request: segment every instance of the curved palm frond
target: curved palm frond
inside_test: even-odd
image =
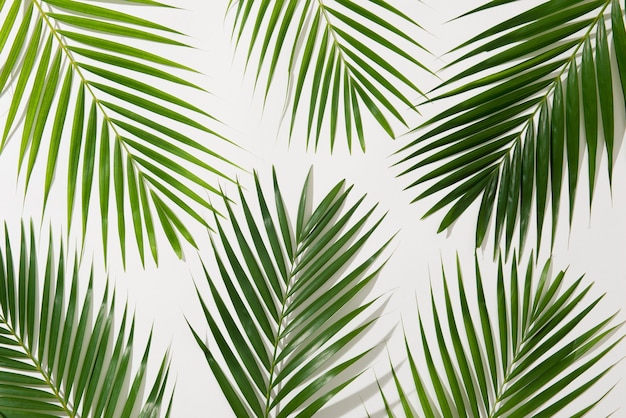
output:
[[[435,182],[414,200],[440,192],[447,191],[427,215],[454,203],[441,222],[440,230],[445,229],[482,195],[476,234],[476,245],[481,246],[491,219],[495,217],[495,233],[494,248],[498,248],[502,233],[506,230],[506,250],[510,250],[517,223],[519,227],[520,247],[523,247],[531,221],[533,194],[536,204],[537,247],[541,241],[547,207],[551,206],[552,243],[555,235],[566,166],[569,197],[569,217],[571,225],[579,174],[579,161],[584,141],[588,152],[589,201],[591,206],[597,172],[596,167],[602,140],[607,153],[610,182],[614,157],[615,106],[623,107],[626,84],[626,34],[623,11],[618,0],[546,1],[488,29],[456,49],[473,48],[449,65],[481,58],[479,62],[462,71],[440,86],[448,89],[433,100],[460,95],[469,95],[465,100],[448,108],[420,127],[427,131],[397,152],[404,155],[398,164],[409,165],[400,175],[416,175],[419,168],[437,165],[408,186],[413,187],[428,182]],[[613,46],[618,74],[612,68],[609,52]],[[494,1],[470,13],[498,6],[504,2]],[[620,78],[622,91],[613,91],[613,78]],[[461,82],[458,88],[447,87],[454,82]],[[480,58],[485,51],[489,56]],[[608,30],[605,21],[611,23]]]
[[[146,368],[150,347],[149,339],[137,371],[133,377],[130,363],[134,347],[134,319],[128,320],[126,308],[117,333],[114,328],[115,295],[110,296],[106,289],[99,308],[93,304],[92,274],[84,299],[80,302],[78,294],[78,265],[67,265],[62,248],[56,256],[51,241],[48,249],[42,290],[38,289],[40,268],[32,226],[27,234],[23,224],[17,261],[5,226],[6,242],[0,250],[0,390],[0,410],[6,418],[66,417],[157,417],[165,397],[169,366],[165,358],[146,399],[142,402],[142,388],[146,381]],[[69,295],[65,292],[72,282]]]
[[[377,299],[365,302],[356,307],[355,302],[363,298],[382,267],[378,260],[389,241],[378,248],[355,267],[351,267],[355,254],[362,249],[383,220],[383,215],[371,227],[366,226],[376,207],[358,215],[365,195],[344,211],[340,208],[347,203],[351,187],[343,191],[344,180],[337,184],[308,215],[310,172],[303,189],[294,231],[274,173],[275,214],[271,213],[266,196],[255,173],[256,189],[261,217],[254,216],[240,188],[240,196],[244,219],[240,222],[228,205],[228,211],[236,242],[229,240],[219,221],[217,226],[222,249],[213,244],[222,282],[226,288],[228,299],[221,295],[216,286],[216,279],[205,273],[218,315],[209,310],[202,296],[198,294],[214,344],[210,348],[192,326],[192,331],[232,409],[238,417],[266,417],[311,416],[361,373],[340,376],[349,367],[361,367],[361,360],[371,349],[364,350],[346,360],[339,361],[341,351],[365,333],[375,319],[358,319],[368,312]]]
[[[136,8],[151,6],[169,7],[153,1],[119,1],[116,10],[87,1],[65,0],[0,1],[0,14],[4,17],[0,32],[0,50],[4,63],[0,71],[0,93],[5,94],[13,85],[13,95],[0,142],[0,151],[13,139],[19,142],[19,172],[25,176],[26,191],[37,164],[42,166],[45,209],[62,156],[68,155],[67,180],[67,209],[68,225],[72,225],[74,209],[77,205],[84,236],[91,205],[98,201],[102,237],[106,260],[110,216],[116,219],[122,256],[125,260],[126,226],[132,224],[136,244],[143,262],[146,237],[153,257],[157,261],[156,233],[159,225],[179,255],[181,251],[177,233],[193,243],[189,233],[172,209],[179,208],[188,216],[204,224],[197,211],[201,206],[213,210],[199,194],[203,190],[221,194],[197,174],[197,170],[213,173],[230,180],[218,166],[231,163],[185,133],[190,129],[210,134],[221,141],[222,137],[205,126],[213,117],[180,97],[181,89],[202,89],[178,74],[193,71],[179,63],[163,58],[168,47],[185,47],[180,33],[161,25],[138,17],[138,13],[123,13],[118,9],[137,3]],[[151,47],[159,47],[159,53],[148,52]],[[9,85],[12,74],[17,80]],[[23,114],[23,123],[17,123]]]
[[[281,51],[290,50],[287,70],[289,75],[290,137],[293,132],[297,114],[301,113],[307,117],[307,148],[314,135],[315,150],[325,123],[329,129],[330,147],[333,151],[337,129],[343,118],[348,148],[352,147],[353,132],[356,132],[361,148],[365,150],[362,119],[362,111],[367,110],[390,136],[394,136],[389,117],[406,125],[397,105],[414,108],[412,101],[406,97],[405,90],[422,94],[411,78],[389,62],[389,57],[393,56],[429,72],[415,57],[420,50],[425,50],[413,37],[398,28],[409,25],[417,30],[420,26],[386,0],[353,1],[349,0],[305,0],[273,1],[238,0],[230,2],[229,7],[236,7],[234,31],[238,43],[245,29],[251,34],[246,59],[251,60],[253,51],[257,51],[259,55],[256,73],[257,82],[263,69],[267,69],[265,95],[267,95],[276,71],[280,69]]]
[[[600,303],[602,296],[590,302],[584,301],[592,285],[581,289],[582,277],[569,286],[565,284],[563,270],[550,280],[551,260],[547,262],[536,282],[532,255],[525,273],[517,264],[514,255],[509,278],[505,278],[501,257],[497,277],[497,300],[490,304],[485,299],[480,267],[476,258],[476,299],[473,303],[467,296],[460,266],[457,262],[458,299],[453,302],[444,272],[444,301],[438,304],[431,290],[434,331],[436,335],[430,337],[424,330],[422,319],[418,314],[421,344],[428,372],[418,369],[405,334],[406,350],[418,399],[417,406],[426,417],[443,416],[494,417],[551,417],[577,399],[598,382],[612,367],[601,366],[600,362],[623,338],[610,339],[619,326],[610,325],[615,316],[587,325],[594,318],[589,314]],[[414,417],[413,406],[391,364],[396,389],[406,416]],[[579,412],[568,416],[580,417],[593,408],[601,399],[587,400]],[[444,368],[437,370],[437,351]],[[507,292],[505,283],[508,279],[510,286]],[[447,322],[448,330],[440,324]]]

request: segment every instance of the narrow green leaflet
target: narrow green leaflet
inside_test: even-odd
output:
[[[134,319],[126,307],[119,325],[114,325],[115,294],[109,294],[108,285],[100,303],[94,301],[93,271],[83,298],[78,297],[79,265],[67,263],[62,247],[55,251],[51,235],[46,255],[38,255],[33,226],[27,227],[22,224],[20,239],[12,239],[5,225],[5,243],[0,246],[0,388],[0,409],[6,418],[41,417],[121,417],[122,410],[148,417],[159,417],[164,395],[170,390],[166,388],[168,364],[164,357],[162,370],[151,384],[146,380],[145,371],[149,356],[150,340],[146,343],[142,360],[132,368],[130,361],[136,342],[134,336]],[[143,399],[141,385],[152,392],[161,393],[160,397]],[[43,279],[43,292],[39,292],[39,277]],[[134,382],[130,389],[127,384],[130,380]],[[14,247],[15,241],[19,242],[19,249]]]
[[[563,271],[551,280],[547,277],[550,260],[546,264],[537,285],[535,278],[532,255],[525,272],[513,256],[509,275],[500,258],[497,278],[483,278],[476,258],[476,300],[471,300],[465,290],[468,283],[458,266],[457,281],[458,292],[455,298],[444,273],[444,298],[438,298],[431,292],[435,336],[425,333],[421,318],[412,326],[405,329],[403,338],[419,341],[417,351],[407,343],[407,357],[411,366],[417,396],[408,399],[402,385],[395,377],[396,369],[391,366],[399,401],[405,411],[408,404],[424,416],[505,417],[551,416],[576,400],[581,410],[588,411],[597,405],[597,397],[585,397],[586,391],[593,387],[603,393],[610,391],[610,384],[601,379],[613,366],[605,358],[624,337],[612,323],[615,316],[603,318],[596,308],[602,297],[589,301],[587,296],[590,286],[581,289],[581,278],[569,285],[565,284]],[[414,352],[423,350],[430,380],[416,373]],[[483,296],[483,283],[497,283],[497,298],[486,302]],[[446,372],[435,370],[433,356],[438,354]],[[447,326],[440,325],[438,311],[447,311]],[[388,393],[383,401],[386,405],[394,400]],[[455,401],[451,405],[446,394],[451,394]]]
[[[326,2],[319,0],[237,0],[231,2],[229,10],[234,14],[233,37],[238,45],[243,33],[250,34],[250,42],[247,48],[246,60],[254,65],[256,81],[261,80],[266,98],[274,78],[281,72],[287,72],[289,77],[288,112],[290,137],[301,128],[295,126],[308,120],[306,131],[307,147],[318,148],[320,137],[329,137],[332,153],[338,127],[342,123],[347,136],[347,148],[352,149],[352,133],[357,132],[361,149],[366,150],[362,132],[361,111],[366,108],[388,134],[394,138],[393,121],[406,125],[400,109],[412,108],[417,95],[423,95],[415,83],[416,76],[407,74],[390,63],[392,58],[401,60],[414,68],[416,75],[421,71],[430,72],[416,57],[426,51],[415,39],[422,29],[410,17],[387,1],[341,0]],[[412,28],[415,33],[407,32],[399,27]]]
[[[115,5],[98,4],[84,0],[32,0],[24,13],[20,12],[22,1],[0,2],[0,11],[5,18],[0,28],[0,51],[6,59],[0,70],[0,95],[13,92],[6,123],[0,131],[0,152],[8,153],[14,141],[18,143],[19,173],[26,178],[25,194],[31,188],[31,176],[39,175],[38,166],[45,165],[43,208],[51,196],[63,192],[55,191],[55,182],[67,178],[67,223],[85,237],[96,209],[106,260],[110,243],[109,224],[119,222],[118,229],[133,229],[135,234],[117,234],[123,260],[126,260],[126,238],[138,249],[142,262],[145,257],[144,241],[149,240],[154,261],[158,263],[154,235],[163,233],[176,248],[177,235],[186,235],[184,224],[171,216],[177,208],[188,218],[199,218],[197,212],[203,208],[214,210],[209,205],[197,203],[206,192],[220,196],[220,192],[199,175],[191,176],[189,171],[232,181],[225,169],[232,169],[235,165],[215,151],[205,139],[229,143],[209,126],[216,119],[183,98],[185,88],[191,92],[204,90],[190,81],[188,76],[193,70],[163,56],[164,45],[186,48],[183,35],[168,27],[142,18],[141,14],[153,7],[165,7],[175,14],[175,8],[152,1],[123,0]],[[61,167],[59,155],[70,155],[67,167]],[[11,73],[16,75],[15,85],[9,86]]]
[[[229,201],[225,199],[229,220],[216,219],[218,240],[212,244],[219,274],[211,274],[205,270],[205,283],[199,283],[198,296],[206,318],[205,327],[190,324],[192,333],[206,357],[208,365],[236,416],[273,417],[311,416],[359,375],[358,371],[348,376],[340,374],[349,367],[363,368],[363,359],[371,349],[366,349],[348,358],[339,357],[342,350],[364,334],[375,320],[368,318],[377,299],[361,301],[367,296],[367,290],[376,278],[384,263],[380,258],[390,241],[379,245],[360,261],[355,260],[356,253],[361,251],[384,218],[374,215],[375,208],[364,208],[364,196],[353,203],[342,180],[317,205],[312,207],[306,181],[300,200],[297,225],[288,217],[275,173],[273,191],[269,193],[264,190],[255,172],[256,202],[248,202],[243,190],[239,188],[240,208],[237,215]],[[210,342],[206,343],[202,335],[211,334]],[[218,287],[225,286],[226,292],[218,291]]]
[[[519,247],[523,248],[531,225],[537,224],[537,246],[547,239],[554,241],[559,213],[572,222],[579,181],[581,152],[588,150],[589,205],[591,205],[596,177],[612,179],[617,107],[624,109],[626,85],[613,89],[614,83],[625,83],[623,53],[626,43],[623,8],[617,0],[544,1],[492,26],[453,50],[459,57],[446,66],[458,71],[434,91],[431,101],[453,98],[464,98],[413,130],[418,133],[396,152],[397,163],[402,169],[400,175],[414,179],[407,188],[427,187],[426,191],[417,195],[415,201],[434,193],[443,195],[428,214],[452,204],[441,225],[444,230],[476,200],[482,199],[475,245],[481,246],[486,237],[486,228],[494,217],[495,230],[494,249],[505,248],[508,255],[514,244],[514,236],[519,235]],[[465,180],[479,175],[487,166],[500,172],[489,180],[467,187]],[[485,9],[500,8],[505,16],[509,1],[492,1],[466,14],[479,14]],[[608,158],[608,176],[595,170],[600,147],[606,148],[603,158]],[[504,230],[505,245],[499,247],[499,241]],[[531,210],[533,199],[536,203],[535,216]],[[567,199],[569,205],[561,204],[561,198]],[[552,199],[547,199],[549,183]]]

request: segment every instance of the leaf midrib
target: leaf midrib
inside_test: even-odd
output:
[[[291,289],[294,284],[294,279],[299,270],[298,261],[301,258],[303,249],[301,247],[306,240],[305,236],[296,244],[296,251],[293,252],[293,257],[289,259],[290,268],[285,279],[286,286],[280,302],[281,306],[281,311],[279,315],[277,327],[273,343],[273,351],[270,369],[270,376],[268,382],[268,389],[266,395],[266,405],[263,418],[269,418],[272,410],[272,397],[273,383],[276,376],[277,360],[280,356],[278,350],[281,342],[285,336],[282,334],[284,322],[286,314],[289,310],[289,302],[292,298]]]
[[[51,390],[53,395],[60,404],[61,408],[66,412],[69,418],[80,418],[79,414],[73,411],[71,403],[63,397],[61,389],[57,387],[52,377],[48,375],[42,366],[40,361],[33,354],[20,336],[3,316],[0,316],[0,323],[4,323],[7,328],[10,332],[10,334],[24,351],[27,356]]]
[[[93,101],[104,118],[104,122],[108,125],[114,134],[115,140],[124,150],[129,160],[132,164],[134,169],[141,173],[143,172],[123,139],[114,123],[107,113],[107,111],[94,91],[89,81],[84,75],[79,64],[74,58],[71,52],[65,42],[62,36],[51,21],[47,13],[43,8],[39,0],[31,0],[41,15],[49,29],[66,56],[74,72],[79,76],[81,84],[85,86]],[[142,175],[141,180],[146,185]],[[154,190],[149,186],[150,191]]]
[[[350,79],[350,83],[356,82],[352,73],[352,67],[344,55],[344,48],[343,44],[339,41],[338,37],[327,11],[325,6],[322,0],[316,0],[323,17],[326,24],[326,31],[328,31],[333,39],[333,46],[338,52],[338,58],[341,63],[342,67],[346,70],[347,75]]]
[[[294,271],[297,271],[297,258],[299,253],[298,248],[293,254],[293,258],[289,259],[290,269],[285,280],[286,284],[282,297],[280,301],[281,309],[278,320],[278,324],[273,343],[273,351],[269,373],[270,373],[268,382],[267,391],[265,395],[266,404],[264,414],[264,418],[269,418],[271,410],[273,384],[276,374],[277,360],[279,356],[278,348],[283,337],[282,332],[283,323],[286,316],[285,314],[288,310],[288,306],[289,296],[294,277]],[[302,244],[299,242],[297,246],[298,247]]]
[[[580,42],[575,46],[572,53],[565,61],[561,69],[554,79],[548,87],[545,94],[535,106],[533,111],[528,115],[528,119],[519,132],[504,156],[497,165],[500,165],[504,163],[505,158],[509,158],[515,147],[521,140],[521,139],[542,107],[547,101],[559,81],[568,70],[571,64],[576,58],[579,49],[583,46],[585,41],[590,37],[591,33],[598,23],[600,19],[604,17],[604,12],[611,2],[611,0],[606,0],[599,13],[593,20],[585,34],[580,38]]]
[[[115,134],[116,138],[120,136],[114,124],[113,124],[105,109],[93,90],[90,83],[83,74],[80,67],[58,31],[50,20],[47,14],[38,0],[31,0],[40,13],[54,37],[65,54],[74,71],[80,78],[82,84],[85,85],[93,100],[103,115],[104,119],[109,125]]]
[[[540,318],[536,317],[527,323],[524,329],[520,339],[513,348],[513,355],[508,365],[503,365],[504,375],[502,380],[496,389],[496,395],[493,403],[490,408],[489,414],[489,418],[496,418],[501,415],[495,415],[499,410],[498,406],[502,399],[503,394],[510,382],[511,376],[515,370],[515,364],[519,362],[523,356],[520,357],[520,353],[522,353],[522,349],[529,340],[535,333],[530,331],[533,329],[533,325],[537,323]]]

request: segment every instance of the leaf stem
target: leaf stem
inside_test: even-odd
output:
[[[296,266],[295,260],[290,260],[291,265],[292,265],[286,281],[286,285],[282,300],[281,301],[281,311],[278,320],[278,324],[273,345],[273,351],[270,369],[269,372],[270,373],[268,383],[267,391],[265,395],[266,399],[266,404],[264,418],[269,418],[271,410],[271,395],[273,387],[273,383],[277,366],[278,349],[282,337],[281,333],[287,307],[291,285],[293,284],[294,273]],[[299,252],[295,251],[294,257]]]
[[[514,142],[509,148],[507,155],[510,155],[517,143],[521,140],[522,136],[526,131],[533,120],[554,89],[559,80],[566,74],[573,60],[575,60],[578,52],[583,45],[586,39],[590,37],[592,31],[600,19],[604,17],[604,13],[606,9],[611,2],[611,0],[607,0],[605,4],[602,7],[599,13],[590,25],[585,34],[581,38],[580,42],[575,47],[572,53],[567,59],[558,74],[554,77],[554,81],[551,83],[546,92],[534,108],[533,112],[528,115],[528,119],[523,127],[518,134]],[[503,159],[499,161],[502,163]]]
[[[67,58],[71,67],[79,77],[82,85],[84,85],[91,96],[93,101],[100,111],[104,119],[105,123],[107,123],[114,134],[115,139],[125,151],[130,161],[135,169],[138,169],[138,165],[119,132],[116,125],[112,121],[105,108],[99,100],[90,83],[84,75],[80,67],[74,58],[72,52],[68,49],[67,45],[62,36],[58,31],[43,8],[39,0],[31,0],[39,12],[49,29],[51,33],[57,41]]]
[[[532,335],[528,332],[534,327],[532,327],[536,322],[536,317],[527,323],[520,340],[513,348],[513,356],[511,359],[509,364],[505,367],[503,364],[503,379],[497,390],[495,399],[490,412],[489,413],[489,418],[496,418],[500,415],[495,415],[498,410],[498,405],[502,400],[502,396],[510,381],[512,373],[513,373],[515,364],[521,359],[520,356],[521,350]]]
[[[85,76],[66,43],[63,36],[59,32],[50,19],[39,0],[31,0],[37,9],[54,37],[67,58],[72,69],[78,76],[82,85],[85,86],[94,103],[101,113],[105,123],[109,126],[113,134],[115,142],[119,144],[125,155],[128,162],[137,173],[142,174],[143,171],[139,163],[135,160],[134,156],[118,130],[117,126],[112,120],[108,114],[106,109],[99,99],[90,83]],[[146,180],[144,176],[140,175],[138,179],[143,187],[147,189],[152,193],[156,192],[152,184]],[[109,138],[100,138],[101,141],[109,140]],[[144,211],[150,209],[143,207]]]
[[[61,407],[67,414],[69,418],[80,418],[79,414],[73,411],[71,403],[63,397],[61,389],[57,387],[53,379],[43,368],[40,361],[36,358],[22,339],[4,317],[0,317],[0,323],[4,324],[19,345],[23,350],[53,393],[54,397],[59,401]]]
[[[317,0],[318,6],[326,23],[326,29],[330,34],[333,39],[333,47],[337,48],[338,54],[338,58],[342,65],[347,70],[346,73],[349,77],[350,84],[355,81],[352,73],[352,67],[345,57],[342,44],[338,39],[329,15],[324,4],[322,0]]]
[[[94,102],[100,110],[105,120],[110,126],[116,136],[116,138],[120,136],[116,126],[111,121],[105,109],[98,99],[89,82],[83,74],[80,67],[69,50],[66,44],[46,13],[38,0],[32,0],[33,3],[38,10],[49,29],[68,59],[70,64],[80,79],[82,84],[86,87]]]
[[[278,320],[278,324],[273,345],[273,351],[270,369],[270,374],[268,383],[268,387],[266,395],[266,406],[264,418],[270,418],[271,395],[273,387],[273,383],[276,376],[275,372],[278,366],[277,361],[279,344],[283,338],[282,331],[286,316],[285,314],[288,308],[291,287],[295,284],[294,282],[295,276],[294,272],[298,270],[298,260],[301,250],[302,240],[296,244],[296,249],[293,254],[293,258],[289,260],[290,266],[290,270],[285,281],[286,285],[281,302],[281,311]]]

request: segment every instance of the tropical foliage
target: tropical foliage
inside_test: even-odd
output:
[[[107,252],[119,248],[125,266],[129,245],[136,247],[142,266],[150,255],[158,265],[160,242],[166,240],[180,259],[188,243],[199,250],[190,225],[208,228],[212,253],[203,260],[204,274],[195,287],[202,318],[187,318],[190,333],[236,417],[309,417],[320,413],[334,397],[360,376],[375,349],[361,341],[377,319],[380,297],[367,297],[384,265],[389,240],[376,243],[385,217],[341,180],[314,205],[311,170],[292,212],[284,200],[274,171],[271,191],[254,172],[252,192],[237,184],[237,198],[228,195],[210,179],[236,184],[227,172],[239,167],[218,151],[217,145],[235,146],[212,127],[219,121],[188,97],[205,95],[196,70],[169,57],[170,52],[190,49],[185,35],[151,18],[155,10],[175,16],[176,7],[153,0],[0,0],[0,98],[8,103],[0,133],[0,157],[16,160],[21,194],[39,192],[43,212],[61,192],[67,237],[80,238],[79,254],[69,258],[52,237],[22,223],[20,238],[11,239],[7,224],[0,250],[0,418],[86,417],[168,417],[173,409],[167,355],[153,372],[148,370],[152,337],[133,355],[137,325],[126,305],[121,316],[107,278],[92,271],[86,278],[81,265],[83,242],[94,227],[103,246],[104,268],[109,268]],[[596,316],[601,297],[588,301],[591,286],[583,287],[583,277],[570,283],[562,271],[552,276],[550,260],[537,275],[532,255],[524,272],[513,255],[511,273],[505,276],[503,260],[516,245],[523,248],[535,221],[538,248],[550,227],[553,247],[562,198],[569,197],[567,216],[571,224],[584,149],[588,155],[589,205],[593,199],[599,164],[606,152],[609,185],[619,144],[618,119],[626,98],[626,29],[623,4],[616,0],[539,0],[526,10],[505,19],[458,46],[448,67],[457,73],[442,82],[428,102],[443,101],[451,105],[410,132],[411,138],[394,155],[412,189],[429,185],[414,200],[438,198],[426,216],[448,207],[439,228],[445,229],[480,199],[475,245],[482,246],[493,223],[495,253],[502,252],[496,277],[487,283],[476,260],[475,293],[467,290],[458,261],[456,288],[443,277],[443,298],[430,291],[433,332],[424,327],[426,309],[419,308],[417,326],[405,329],[405,348],[417,399],[412,399],[393,362],[390,369],[398,401],[405,416],[553,416],[564,408],[582,405],[574,416],[583,416],[601,400],[582,397],[614,367],[606,356],[623,340],[611,317]],[[234,44],[245,49],[245,61],[267,101],[280,73],[288,81],[285,110],[290,136],[301,136],[314,151],[327,137],[331,153],[344,136],[349,151],[356,141],[365,152],[367,118],[372,117],[389,136],[407,121],[401,109],[414,109],[421,95],[419,76],[430,73],[419,57],[428,53],[417,38],[426,31],[395,0],[228,0]],[[513,7],[512,0],[493,0],[461,16],[461,20]],[[393,416],[388,390],[379,389],[386,413]],[[98,287],[104,288],[101,303],[94,302]],[[409,343],[419,339],[420,358]],[[496,298],[488,298],[491,281]]]
[[[362,350],[345,360],[339,354],[366,331],[375,319],[358,319],[368,312],[377,299],[359,304],[382,267],[378,260],[389,241],[380,246],[363,261],[352,267],[354,257],[365,245],[385,217],[380,217],[372,226],[366,226],[376,207],[359,214],[365,195],[345,210],[340,209],[347,203],[351,187],[344,191],[344,180],[337,184],[311,211],[310,171],[300,197],[295,225],[290,220],[274,173],[274,210],[269,209],[267,197],[255,175],[259,215],[255,216],[240,188],[240,200],[243,217],[237,217],[226,200],[229,218],[237,243],[231,242],[218,220],[219,244],[213,244],[221,281],[227,292],[223,294],[216,289],[220,283],[206,271],[206,277],[217,312],[211,312],[199,291],[199,297],[214,344],[212,349],[204,342],[196,326],[192,331],[232,409],[238,417],[270,417],[311,416],[360,374],[364,358],[370,350]],[[352,371],[348,376],[340,374],[348,368]]]
[[[406,351],[418,400],[412,404],[392,365],[392,373],[405,416],[410,417],[421,415],[413,412],[413,404],[427,417],[443,416],[494,417],[552,417],[580,397],[600,380],[612,368],[600,362],[624,337],[610,339],[619,327],[611,324],[614,315],[589,326],[583,325],[602,298],[585,301],[591,285],[581,289],[583,277],[568,285],[563,270],[550,279],[551,261],[547,262],[536,282],[532,256],[525,273],[517,266],[514,255],[510,275],[505,277],[501,258],[497,275],[497,298],[491,303],[486,299],[480,268],[476,258],[476,300],[468,298],[461,269],[457,259],[457,276],[458,298],[452,299],[448,282],[443,272],[444,298],[439,303],[431,290],[432,311],[435,336],[428,335],[418,313],[419,334],[421,338],[420,349],[427,365],[427,371],[417,369],[414,355],[405,336]],[[579,411],[568,416],[582,417],[600,401],[587,398]],[[384,395],[388,416],[393,415]],[[439,361],[444,365],[443,369],[436,366]],[[602,365],[600,371],[592,367]]]
[[[361,148],[365,151],[365,142],[361,110],[367,110],[391,137],[395,136],[389,118],[407,125],[398,109],[400,104],[406,108],[414,107],[413,97],[407,98],[406,90],[422,94],[415,83],[416,75],[405,73],[389,62],[391,56],[410,63],[417,75],[419,69],[430,71],[415,58],[423,48],[412,36],[397,28],[409,24],[417,29],[419,25],[388,1],[382,0],[355,1],[347,0],[322,1],[318,0],[260,1],[248,0],[231,0],[228,7],[236,13],[233,34],[238,43],[244,32],[249,33],[250,40],[247,50],[247,61],[255,50],[259,57],[256,67],[256,79],[263,78],[266,96],[277,72],[286,67],[289,79],[290,137],[293,132],[297,114],[301,113],[307,117],[307,149],[312,141],[316,150],[326,121],[331,152],[333,150],[338,127],[343,122],[349,150],[355,131]],[[288,64],[283,62],[288,55]]]
[[[4,95],[12,85],[12,98],[0,144],[0,152],[12,141],[19,141],[17,160],[27,189],[37,163],[45,165],[43,203],[47,203],[62,156],[67,155],[67,226],[79,221],[84,235],[93,202],[98,202],[105,260],[111,218],[115,218],[122,257],[126,254],[126,228],[131,222],[140,258],[144,260],[146,237],[152,256],[157,260],[157,234],[159,225],[178,255],[181,251],[177,233],[194,244],[188,231],[175,212],[175,207],[204,225],[196,210],[202,206],[212,209],[198,193],[204,189],[220,195],[197,171],[229,178],[219,170],[219,164],[228,161],[200,142],[187,136],[181,127],[209,133],[218,141],[220,136],[205,126],[212,116],[183,99],[173,89],[201,89],[175,73],[193,71],[183,65],[162,57],[168,46],[184,48],[181,34],[172,29],[139,17],[146,7],[166,7],[151,0],[123,0],[117,8],[99,6],[89,1],[61,0],[1,0],[0,53],[4,61],[0,72],[0,93]],[[130,5],[133,13],[124,13],[115,9]],[[80,213],[79,220],[72,220],[75,205]],[[148,50],[159,47],[159,54]],[[9,84],[12,73],[17,79]],[[23,114],[23,124],[18,122]]]
[[[419,136],[401,149],[402,175],[417,176],[421,167],[433,167],[414,181],[409,187],[435,182],[414,199],[418,200],[436,193],[447,192],[426,215],[452,204],[441,223],[440,230],[445,229],[482,195],[476,231],[476,245],[481,246],[491,221],[495,217],[495,249],[505,232],[505,249],[510,250],[517,223],[522,248],[530,226],[534,194],[538,248],[541,241],[547,207],[551,207],[552,240],[559,217],[564,171],[566,166],[569,201],[568,213],[571,224],[579,176],[581,149],[585,142],[588,154],[589,203],[592,199],[602,145],[606,149],[610,181],[613,168],[615,136],[615,107],[623,108],[626,88],[626,35],[623,10],[618,0],[574,1],[557,0],[543,2],[493,26],[456,48],[465,53],[447,66],[473,63],[440,85],[442,92],[430,100],[457,97],[458,102],[421,125]],[[494,7],[505,8],[508,1],[491,1],[467,14],[482,13]],[[621,90],[613,88],[614,78],[620,78]],[[611,63],[610,50],[614,50],[615,66]]]
[[[143,387],[146,383],[146,370],[150,348],[150,341],[146,344],[141,362],[133,376],[131,363],[134,339],[134,318],[129,319],[126,307],[117,332],[114,325],[115,294],[109,295],[107,287],[99,307],[94,305],[93,274],[91,274],[84,299],[79,298],[79,265],[67,263],[62,246],[59,250],[54,250],[51,236],[44,268],[40,268],[36,239],[31,225],[29,231],[22,225],[17,259],[6,226],[5,231],[5,243],[0,250],[0,410],[5,418],[74,417],[157,417],[161,406],[169,396],[166,388],[169,366],[165,358],[146,399],[142,402]],[[40,294],[38,278],[43,270],[43,289]]]

